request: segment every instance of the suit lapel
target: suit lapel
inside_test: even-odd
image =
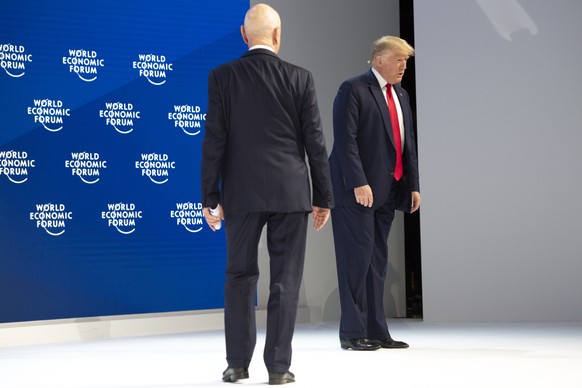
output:
[[[384,128],[387,133],[390,140],[394,147],[394,140],[391,121],[390,118],[387,104],[384,95],[375,75],[374,74],[371,69],[366,73],[366,76],[371,93],[376,103],[384,124]]]

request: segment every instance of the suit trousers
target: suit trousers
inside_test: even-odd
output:
[[[303,274],[308,218],[308,212],[286,213],[276,213],[258,212],[254,213],[227,214],[225,218],[225,228],[227,247],[226,279],[224,292],[225,296],[225,333],[227,360],[229,367],[249,367],[256,343],[255,297],[259,274],[258,265],[258,246],[263,228],[266,224],[267,247],[270,259],[270,289],[267,307],[267,316],[266,339],[264,351],[264,361],[269,373],[287,372],[291,363],[292,350],[291,345],[297,312],[300,286]]]
[[[395,211],[395,182],[387,199],[381,206],[375,209],[366,207],[356,204],[352,206],[336,206],[331,213],[336,259],[341,311],[339,336],[343,339],[355,339],[359,338],[378,339],[386,339],[391,337],[387,326],[383,304],[384,285],[387,273],[388,261],[388,239]]]

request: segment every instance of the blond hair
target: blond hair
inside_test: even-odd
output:
[[[407,42],[405,40],[395,36],[391,36],[387,35],[380,38],[373,42],[371,52],[371,56],[369,62],[371,64],[377,56],[382,54],[388,51],[391,51],[404,54],[408,56],[413,56],[415,51],[413,47]]]

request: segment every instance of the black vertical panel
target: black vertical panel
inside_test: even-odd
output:
[[[406,294],[406,306],[408,318],[423,318],[422,291],[421,252],[420,210],[412,214],[404,214],[405,252]],[[401,37],[414,47],[414,17],[413,0],[400,0],[400,29]],[[415,59],[411,58],[408,63],[405,77],[403,78],[402,85],[409,93],[413,115],[415,123],[414,127],[415,135],[417,139],[416,117],[416,93],[415,70]],[[420,171],[421,185],[422,188],[422,171]]]

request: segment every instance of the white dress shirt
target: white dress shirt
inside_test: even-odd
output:
[[[394,99],[397,112],[402,144],[402,149],[404,149],[404,138],[405,140],[404,131],[404,124],[402,111],[398,95],[395,91],[393,87],[390,87],[392,95]],[[387,89],[386,85],[388,84],[376,69],[372,67],[372,71],[376,77],[381,87],[386,104],[388,104],[387,96],[386,93]]]

